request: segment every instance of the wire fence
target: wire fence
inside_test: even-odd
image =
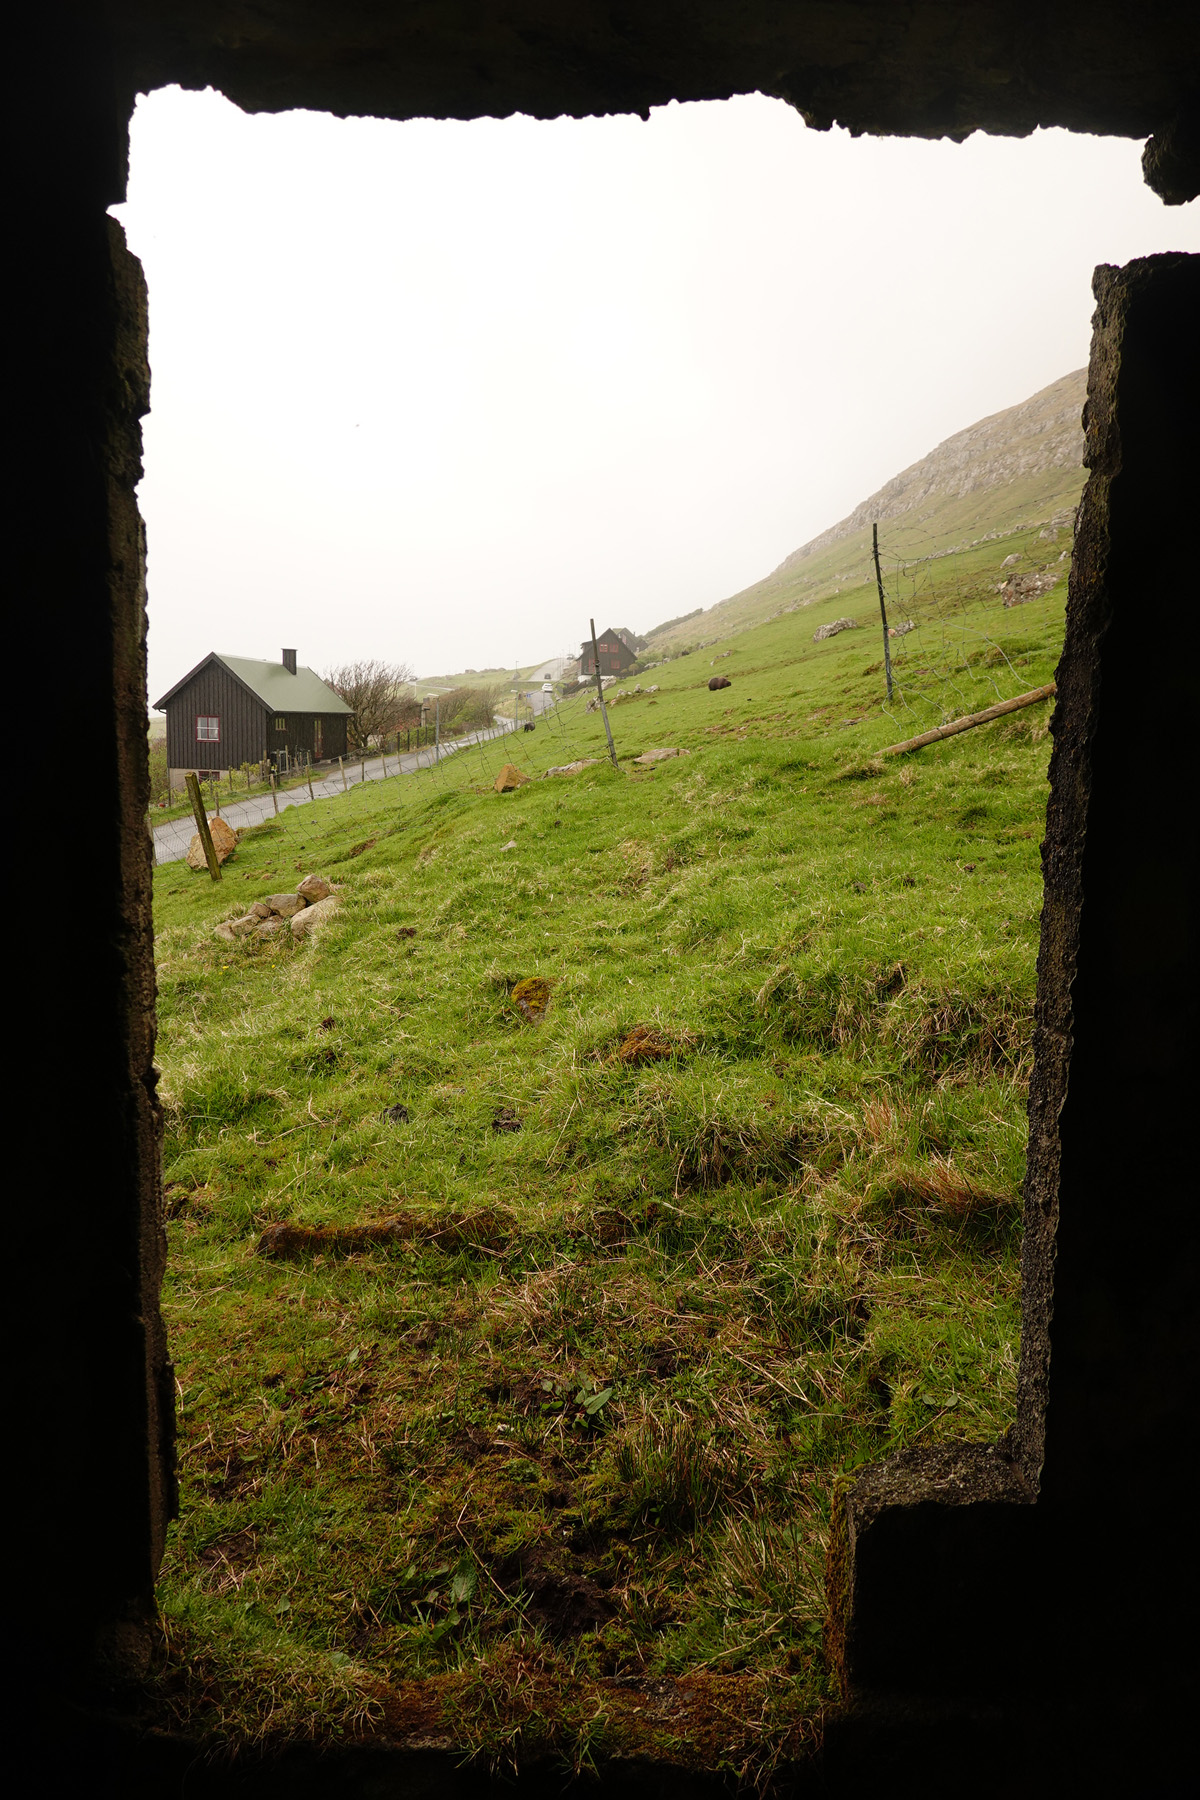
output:
[[[226,801],[220,794],[214,796],[213,813],[237,830],[262,824],[286,810],[327,798],[335,798],[366,782],[378,782],[404,775],[428,774],[440,779],[450,763],[493,740],[511,735],[516,728],[512,720],[498,722],[495,726],[407,754],[376,755],[342,763],[341,768],[311,776],[311,794],[309,782],[287,789],[278,789],[241,800]],[[181,860],[186,856],[197,826],[191,814],[150,826],[156,865]]]
[[[880,562],[880,582],[887,619],[887,655],[877,665],[881,672],[890,660],[891,692],[879,708],[904,733],[944,724],[987,701],[1013,699],[1029,681],[1019,665],[1023,645],[995,631],[1001,616],[1020,606],[1042,648],[1048,623],[1061,610],[1070,555],[1071,527],[1050,522],[997,565],[975,548]],[[539,741],[537,762],[560,767],[595,755],[596,742],[581,743],[573,727],[583,721],[591,689],[548,701],[530,722],[499,719],[492,727],[406,753],[360,758],[319,776],[311,769],[302,784],[233,801],[214,794],[214,811],[235,829],[259,825],[288,809],[345,794],[353,787],[403,776],[417,777],[418,786],[493,786],[506,756],[497,761],[496,743],[536,728],[550,736]],[[150,825],[157,865],[185,858],[196,828],[191,815]],[[819,629],[820,637],[868,625],[865,611],[860,619],[839,620]]]
[[[1007,554],[998,565],[974,548],[895,560],[881,569],[888,625],[887,645],[892,677],[890,698],[881,700],[881,712],[894,721],[900,735],[936,727],[992,701],[1010,700],[1031,684],[1020,663],[1025,650],[1044,645],[1047,625],[1062,611],[1069,567],[1071,527],[1052,524],[1029,534],[1023,546]],[[1019,607],[1027,629],[1014,637],[1012,611]]]

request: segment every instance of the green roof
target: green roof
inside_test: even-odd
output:
[[[159,710],[210,661],[218,661],[271,711],[284,715],[290,712],[330,715],[335,714],[351,714],[353,709],[344,702],[334,689],[310,668],[299,665],[294,675],[280,662],[212,653],[155,704]]]

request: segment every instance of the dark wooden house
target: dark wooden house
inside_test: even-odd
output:
[[[310,759],[317,762],[346,754],[349,707],[311,668],[297,666],[295,650],[284,649],[280,663],[211,653],[155,704],[167,717],[167,754],[172,786],[182,786],[187,771],[219,773],[269,759],[277,764]]]
[[[630,669],[638,659],[626,639],[629,634],[619,629],[609,628],[597,636],[596,646],[601,676],[618,676]],[[594,677],[596,668],[592,642],[590,638],[581,646],[580,665],[580,678]]]

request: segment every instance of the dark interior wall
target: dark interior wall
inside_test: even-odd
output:
[[[859,0],[790,0],[516,0],[502,6],[445,0],[381,7],[376,0],[192,0],[165,7],[157,0],[119,0],[110,9],[123,61],[141,89],[176,80],[190,86],[214,85],[250,111],[299,107],[391,117],[640,112],[673,99],[706,99],[757,91],[786,98],[821,128],[838,121],[854,131],[909,135],[965,135],[975,129],[1023,133],[1047,125],[1143,137],[1167,127],[1200,93],[1200,59],[1192,0],[1150,0],[1132,12],[1125,0],[1061,0],[1050,6],[1025,0]]]
[[[84,14],[40,17],[11,43],[6,221],[9,245],[11,493],[16,530],[7,538],[8,576],[22,605],[28,669],[55,657],[54,715],[88,751],[68,831],[50,838],[46,876],[86,871],[88,928],[13,971],[21,1029],[8,1070],[10,1181],[20,1180],[10,1215],[8,1322],[17,1335],[10,1387],[18,1523],[6,1581],[5,1627],[16,1635],[16,1680],[144,1653],[144,1625],[171,1505],[172,1380],[158,1307],[164,1248],[160,1217],[149,852],[143,541],[133,487],[140,473],[140,415],[147,409],[146,298],[140,269],[105,210],[124,188],[125,128],[109,46]],[[25,680],[13,702],[23,743],[43,744],[49,719],[44,692]]]
[[[1196,1665],[1187,1521],[1195,1509],[1198,1246],[1194,1142],[1197,958],[1195,798],[1196,672],[1186,651],[1195,599],[1180,570],[1180,527],[1195,516],[1200,405],[1200,257],[1162,256],[1096,272],[1094,332],[1085,418],[1088,478],[1078,522],[1059,686],[1044,862],[1046,876],[1024,1249],[1020,1453],[1032,1477],[1042,1467],[1039,1509],[1048,1539],[1059,1658],[1097,1683],[1130,1682],[1112,1668],[1111,1619],[1138,1645],[1139,1676],[1167,1691]]]
[[[1200,258],[1166,255],[1099,270],[1085,418],[1088,481],[1079,513],[1053,729],[1022,1260],[1022,1332],[1017,1424],[1000,1444],[910,1451],[862,1475],[835,1509],[829,1576],[829,1646],[846,1690],[1001,1699],[1052,1741],[1072,1735],[1092,1774],[1136,1752],[1146,1793],[1173,1775],[1153,1760],[1179,1750],[1184,1701],[1196,1674],[1194,1567],[1186,1522],[1193,1512],[1198,1270],[1193,1139],[1196,964],[1195,831],[1191,768],[1197,721],[1194,672],[1185,654],[1194,598],[1179,576],[1179,528],[1195,512],[1200,376]]]
[[[12,410],[20,452],[11,573],[62,651],[57,701],[93,751],[87,800],[54,850],[65,875],[87,871],[88,925],[35,960],[13,1102],[30,1183],[14,1212],[12,1253],[21,1269],[19,1552],[8,1597],[25,1675],[45,1687],[76,1665],[143,1652],[170,1499],[170,1369],[156,1306],[162,1265],[147,841],[142,543],[134,501],[146,391],[144,290],[105,209],[123,193],[126,118],[135,91],[163,81],[214,82],[244,105],[384,114],[597,111],[758,88],[863,130],[1028,130],[1035,122],[1159,135],[1175,199],[1192,183],[1198,36],[1193,6],[916,4],[730,5],[434,4],[147,4],[54,7],[24,18],[11,56],[9,238],[17,253]],[[1094,471],[1075,570],[1055,753],[1030,1192],[1027,1334],[1049,1351],[1022,1370],[1024,1423],[1013,1445],[866,1477],[841,1539],[842,1667],[861,1688],[925,1645],[925,1691],[948,1692],[971,1630],[1018,1581],[1032,1608],[1024,1639],[1060,1635],[1063,1660],[1090,1639],[1170,1676],[1166,1634],[1181,1620],[1176,1556],[1187,1493],[1180,1449],[1194,1375],[1182,1136],[1190,1100],[1175,1058],[1190,978],[1178,963],[1191,797],[1181,790],[1194,734],[1183,662],[1156,657],[1141,609],[1190,607],[1178,534],[1195,494],[1195,259],[1172,274],[1103,278],[1089,441]],[[1015,1570],[1011,1521],[1046,1518],[1050,1548]],[[29,742],[44,728],[44,696],[33,684],[21,702]],[[912,1574],[910,1615],[897,1612],[897,1566]],[[1031,1502],[1044,1452],[1043,1500]]]

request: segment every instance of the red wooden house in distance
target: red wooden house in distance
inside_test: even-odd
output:
[[[188,771],[220,776],[247,763],[318,761],[345,755],[350,707],[312,669],[297,665],[295,649],[284,649],[279,663],[211,653],[154,705],[167,715],[167,757],[171,787],[182,787]]]
[[[633,644],[633,635],[623,628],[609,628],[597,636],[596,648],[601,676],[618,676],[630,669],[637,659]],[[596,670],[592,641],[588,639],[581,647],[580,664],[580,679],[594,678]]]

